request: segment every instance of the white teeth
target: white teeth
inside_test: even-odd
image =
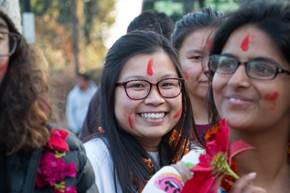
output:
[[[243,100],[236,98],[230,98],[229,100],[232,102],[241,102]]]
[[[164,117],[165,115],[165,113],[141,113],[141,117],[145,118],[146,119],[159,119]]]

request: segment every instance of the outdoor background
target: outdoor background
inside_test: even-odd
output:
[[[56,103],[59,112],[55,112],[59,120],[65,127],[64,115],[65,101],[68,91],[72,88],[75,83],[75,74],[78,72],[85,72],[90,74],[95,82],[99,84],[104,57],[108,49],[117,38],[124,34],[130,21],[144,10],[153,9],[168,14],[175,22],[186,13],[200,9],[200,8],[209,6],[217,10],[224,11],[228,11],[236,9],[241,2],[236,0],[137,0],[20,0],[21,8],[21,13],[30,12],[34,14],[35,20],[35,44],[41,48],[48,61],[50,88],[52,88],[51,97]]]

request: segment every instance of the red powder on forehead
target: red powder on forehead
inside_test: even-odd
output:
[[[150,58],[147,63],[147,74],[150,76],[152,76],[154,71],[153,70],[153,60],[154,59]]]
[[[180,118],[182,111],[182,109],[181,109],[177,111],[173,117],[173,119],[176,119]]]
[[[276,101],[278,99],[279,95],[279,93],[275,91],[275,92],[268,94],[265,96],[265,99],[269,101]]]
[[[132,118],[132,114],[129,114],[128,117],[128,123],[130,128],[133,128]]]
[[[8,68],[8,63],[3,63],[5,64],[0,64],[0,78],[1,80],[4,76]]]
[[[240,48],[244,51],[248,51],[250,42],[250,35],[248,35],[244,37],[240,45]]]

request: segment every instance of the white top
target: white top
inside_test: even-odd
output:
[[[114,179],[113,170],[113,164],[110,153],[106,145],[103,140],[99,138],[95,138],[85,143],[84,145],[86,152],[87,156],[91,163],[94,170],[95,176],[95,181],[99,191],[99,193],[122,193],[118,180],[116,181],[117,183],[117,187],[118,191],[115,191]]]
[[[102,139],[98,138],[95,138],[85,143],[84,146],[85,147],[87,156],[91,163],[94,170],[96,183],[97,187],[98,187],[99,193],[122,193],[122,192],[118,179],[116,179],[117,189],[117,191],[115,191],[115,184],[113,170],[113,164],[111,156],[109,151],[105,143]],[[154,162],[159,163],[159,153],[157,152],[148,152],[154,161]]]

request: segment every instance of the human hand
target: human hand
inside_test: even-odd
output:
[[[254,185],[253,182],[253,181],[256,177],[256,173],[253,172],[243,176],[233,184],[232,188],[230,193],[266,193],[268,192],[264,189],[260,187]]]

